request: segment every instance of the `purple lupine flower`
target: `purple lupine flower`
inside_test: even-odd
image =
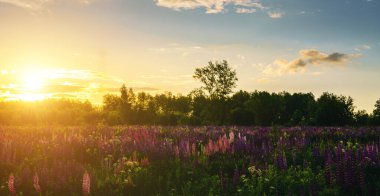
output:
[[[234,148],[236,152],[241,152],[245,150],[245,142],[244,140],[240,138],[241,139],[237,139],[234,144]]]
[[[296,165],[297,163],[296,159],[297,155],[296,157],[296,153],[294,150],[292,153],[292,157],[293,165]]]
[[[336,149],[336,179],[338,184],[343,186],[344,184],[344,170],[345,170],[343,157],[344,155],[344,151],[341,146],[340,144],[339,144]]]
[[[364,161],[363,161],[360,166],[359,173],[358,172],[359,178],[359,184],[360,188],[362,191],[363,193],[366,189],[366,183],[365,179],[364,166]]]
[[[320,150],[319,147],[314,147],[313,150],[313,155],[314,157],[317,161],[320,160],[321,156],[320,154]]]
[[[287,166],[287,161],[285,152],[283,152],[283,157],[282,155],[283,161],[283,165],[284,169],[287,169],[288,165]]]
[[[276,160],[277,167],[283,170],[287,169],[287,162],[286,158],[285,153],[279,153],[278,155],[277,153]]]
[[[325,170],[324,172],[326,184],[329,186],[332,185],[333,178],[331,168],[333,163],[331,150],[330,149],[326,149],[325,152],[325,156],[324,154],[325,158],[324,157],[325,161]]]
[[[351,150],[346,150],[348,151],[344,153],[344,167],[345,165],[344,172],[344,183],[346,187],[351,187],[353,184],[353,168],[352,163]]]

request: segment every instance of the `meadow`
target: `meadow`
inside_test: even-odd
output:
[[[380,194],[380,128],[286,127],[219,127],[209,126],[197,127],[175,126],[170,127],[150,126],[84,126],[70,127],[48,126],[37,127],[29,126],[1,126],[0,131],[0,195],[376,195]]]

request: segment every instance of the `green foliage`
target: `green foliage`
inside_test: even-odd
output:
[[[319,99],[318,97],[317,104],[317,109],[315,115],[316,124],[321,125],[330,126],[334,126],[351,125],[354,120],[354,115],[353,110],[354,112],[353,100],[351,97],[339,96],[329,93],[323,93]]]
[[[236,71],[231,68],[228,64],[226,60],[221,61],[223,62],[215,61],[216,62],[209,61],[208,65],[202,68],[197,68],[193,76],[196,79],[198,79],[205,85],[201,87],[201,90],[205,90],[208,94],[211,99],[225,99],[232,91],[235,86],[236,88],[236,81],[238,80],[236,76]]]
[[[380,99],[376,101],[375,108],[373,112],[373,116],[372,123],[374,125],[380,125]]]
[[[280,101],[280,96],[275,94],[271,94],[267,92],[261,92],[255,91],[251,96],[253,97],[248,101],[248,106],[252,111],[254,115],[254,123],[257,125],[270,126],[268,125],[276,124],[280,119],[281,107],[282,105]]]
[[[380,121],[379,108],[375,108],[372,115],[368,115],[365,111],[361,110],[354,112],[353,100],[349,97],[339,96],[329,93],[325,93],[316,101],[311,93],[272,93],[256,91],[252,93],[240,91],[225,100],[219,99],[209,99],[201,91],[194,91],[186,96],[167,93],[153,95],[143,92],[136,93],[131,89],[122,86],[120,95],[113,95],[109,94],[104,96],[102,108],[98,108],[87,101],[83,102],[75,100],[46,100],[32,103],[24,102],[0,102],[0,123],[6,125],[71,125],[94,124],[102,123],[112,125],[128,124],[133,125],[139,124],[144,125],[240,125],[244,126],[257,125],[267,126],[276,125],[303,125],[332,126],[355,125],[359,126],[374,125],[379,125]],[[380,107],[379,100],[375,107]]]
[[[370,117],[365,110],[360,110],[354,113],[355,123],[356,125],[361,126],[369,125],[370,121]]]
[[[242,185],[238,189],[239,195],[302,195],[307,193],[311,194],[317,190],[324,192],[326,191],[331,192],[330,188],[326,187],[325,184],[323,175],[320,173],[316,175],[310,168],[292,167],[286,170],[280,170],[270,164],[267,169],[263,170],[258,169],[254,166],[248,167],[249,173],[242,176]]]

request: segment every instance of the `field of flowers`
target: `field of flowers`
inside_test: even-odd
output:
[[[265,195],[380,195],[380,128],[321,128],[303,127],[281,128],[243,127],[117,127],[96,126],[92,127],[0,127],[0,195]]]

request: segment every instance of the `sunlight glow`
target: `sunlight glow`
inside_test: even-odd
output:
[[[31,94],[21,94],[18,96],[20,100],[25,101],[37,101],[41,100],[46,99],[45,95],[41,94],[33,94],[29,93]]]
[[[103,94],[109,92],[114,93],[113,88],[115,86],[121,86],[122,83],[120,78],[102,73],[89,70],[80,70],[57,68],[45,68],[40,64],[26,64],[24,68],[19,70],[7,69],[0,69],[0,100],[9,101],[38,101],[46,99],[67,98],[67,97],[84,100],[90,100],[96,103],[101,103]]]
[[[44,84],[44,74],[38,73],[40,72],[35,71],[29,72],[25,72],[22,79],[24,84],[25,90],[30,91],[37,91],[42,89]]]

